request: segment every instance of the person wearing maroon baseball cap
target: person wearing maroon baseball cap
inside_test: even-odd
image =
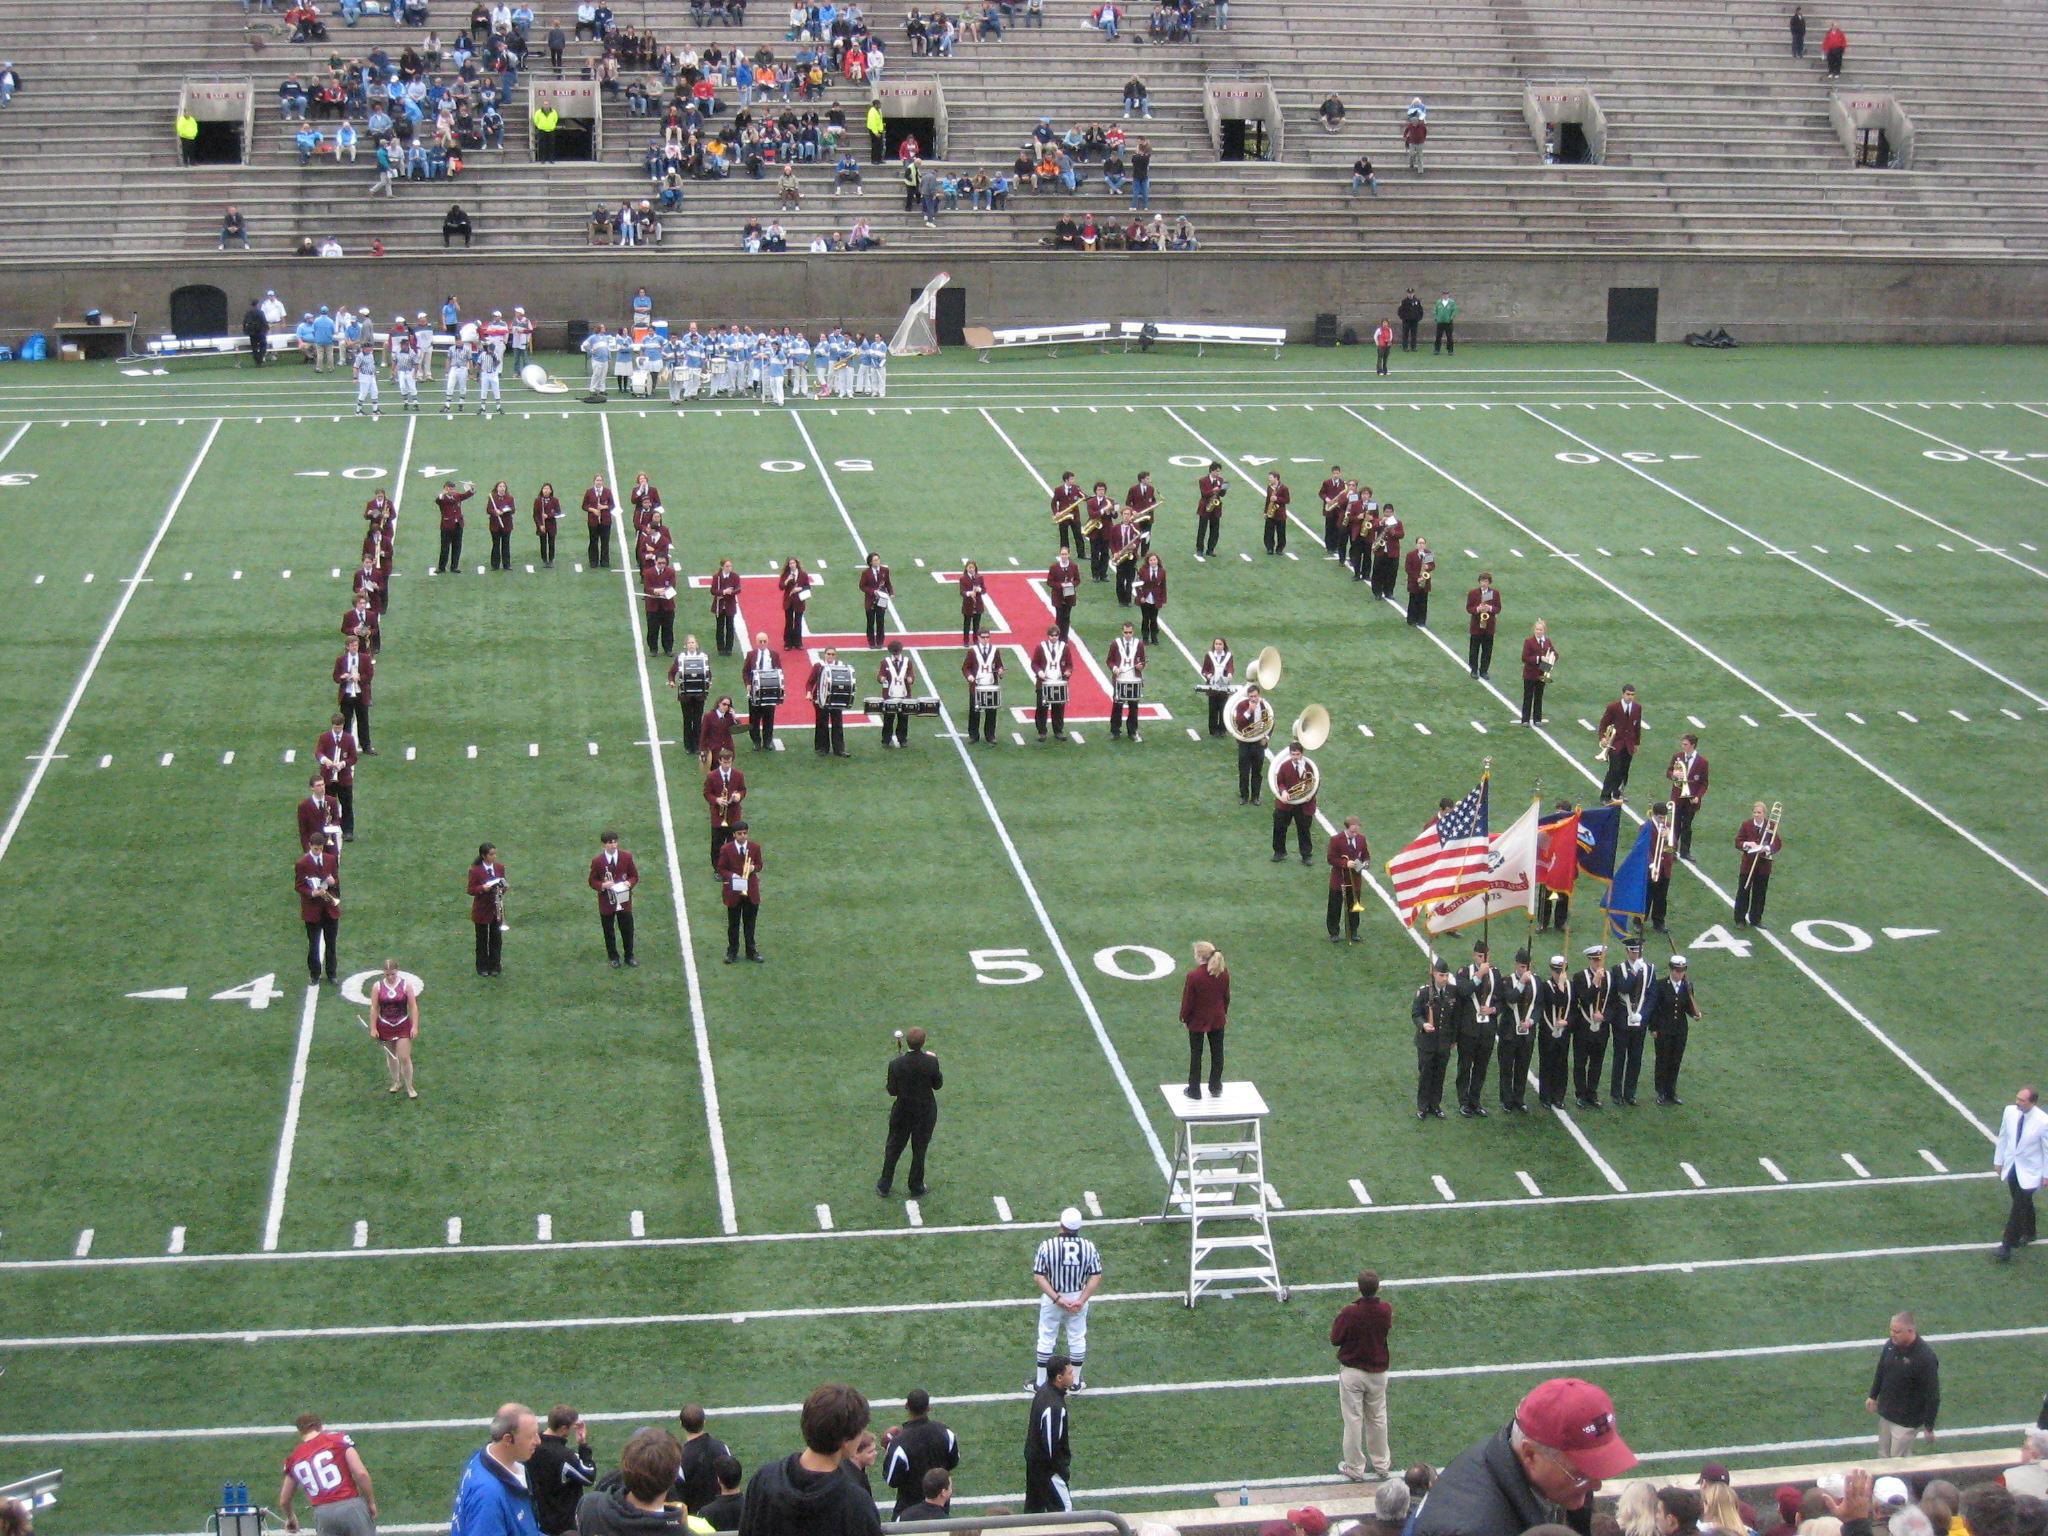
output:
[[[1557,1378],[1542,1383],[1523,1398],[1509,1424],[1462,1453],[1443,1470],[1415,1522],[1414,1536],[1520,1536],[1532,1527],[1561,1521],[1581,1529],[1601,1483],[1634,1467],[1638,1461],[1618,1434],[1612,1401],[1602,1389],[1576,1378]]]

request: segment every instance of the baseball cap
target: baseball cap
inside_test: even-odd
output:
[[[1069,1206],[1063,1209],[1059,1218],[1061,1228],[1068,1231],[1079,1231],[1083,1224],[1082,1214],[1077,1208]]]
[[[1698,1480],[1703,1485],[1711,1483],[1729,1484],[1730,1476],[1727,1467],[1722,1463],[1710,1461],[1702,1466]]]
[[[1878,1505],[1903,1505],[1911,1502],[1911,1493],[1905,1481],[1897,1476],[1885,1476],[1877,1479],[1873,1485],[1873,1498]]]
[[[1304,1532],[1306,1536],[1325,1536],[1329,1529],[1330,1522],[1324,1512],[1313,1506],[1288,1511],[1287,1519],[1290,1525]]]
[[[1558,1451],[1581,1476],[1598,1481],[1614,1477],[1637,1465],[1637,1459],[1618,1435],[1611,1397],[1595,1385],[1576,1378],[1555,1378],[1536,1387],[1518,1405],[1515,1419],[1525,1436],[1536,1443]]]
[[[1783,1485],[1776,1490],[1775,1498],[1783,1523],[1796,1524],[1803,1496],[1802,1489],[1791,1485]]]

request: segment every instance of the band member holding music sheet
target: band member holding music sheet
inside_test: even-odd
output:
[[[1004,671],[1004,659],[1001,648],[992,642],[978,638],[970,646],[960,668],[970,690],[968,715],[971,742],[986,741],[993,745],[1000,706],[1000,686]]]
[[[1521,657],[1522,695],[1520,723],[1527,725],[1544,723],[1543,699],[1546,687],[1553,674],[1558,657],[1557,651],[1548,638],[1546,621],[1540,618],[1534,622],[1531,635],[1523,642]]]
[[[345,641],[345,650],[333,667],[333,678],[337,688],[337,706],[364,756],[377,756],[371,742],[369,714],[375,668],[373,659],[362,652],[358,638],[350,637]]]
[[[1330,869],[1326,921],[1329,942],[1340,943],[1340,919],[1343,925],[1343,937],[1353,944],[1358,943],[1364,872],[1371,852],[1361,829],[1361,818],[1355,814],[1346,817],[1341,831],[1331,836],[1326,848],[1326,861]]]
[[[1374,598],[1391,599],[1396,579],[1401,570],[1401,547],[1405,534],[1405,527],[1390,501],[1381,505],[1378,523],[1371,545],[1370,590]]]
[[[727,909],[727,948],[723,962],[729,965],[737,962],[743,935],[747,961],[765,963],[756,945],[756,923],[761,900],[760,874],[764,861],[761,845],[748,836],[748,823],[743,819],[732,825],[730,838],[720,852],[715,866],[721,878],[722,899]]]
[[[341,631],[344,637],[356,636],[372,656],[381,651],[381,634],[376,614],[367,593],[360,592],[355,595],[353,606],[345,612],[341,624]]]
[[[1784,845],[1779,832],[1781,813],[1778,807],[1767,809],[1762,801],[1753,803],[1751,817],[1736,830],[1735,843],[1742,856],[1733,911],[1733,921],[1736,926],[1761,927],[1774,860]]]
[[[1633,684],[1624,684],[1619,699],[1607,705],[1599,720],[1600,756],[1604,756],[1607,766],[1599,798],[1603,804],[1622,798],[1627,785],[1633,756],[1640,746],[1644,726],[1642,713]]]
[[[641,578],[645,608],[647,648],[650,654],[673,652],[677,578],[665,555],[657,555],[652,564],[643,569]]]
[[[1242,696],[1229,706],[1226,726],[1238,743],[1237,764],[1240,805],[1258,805],[1264,780],[1265,750],[1276,721],[1274,707],[1263,698],[1260,684],[1254,680],[1245,686]],[[1256,664],[1251,670],[1256,675]]]
[[[1211,737],[1219,737],[1225,734],[1224,710],[1231,692],[1235,673],[1234,657],[1224,637],[1218,636],[1213,640],[1211,648],[1201,656],[1200,674],[1207,703],[1208,733]]]
[[[1106,482],[1098,480],[1083,503],[1082,530],[1088,541],[1089,560],[1092,579],[1098,582],[1109,581],[1109,529],[1116,519],[1116,504],[1110,496]]]
[[[731,834],[731,829],[743,820],[743,805],[748,792],[745,776],[734,764],[732,747],[728,746],[720,751],[702,786],[702,796],[707,806],[710,823],[710,858],[715,870],[720,851]]]
[[[1220,531],[1220,521],[1225,497],[1228,491],[1228,483],[1222,473],[1222,464],[1212,460],[1197,484],[1197,527],[1195,551],[1197,557],[1203,559],[1214,554]]]
[[[1273,862],[1283,862],[1286,857],[1287,834],[1290,827],[1294,830],[1301,862],[1305,866],[1311,863],[1310,831],[1316,809],[1319,774],[1298,740],[1290,743],[1286,755],[1273,769],[1274,801],[1272,823]]]
[[[326,981],[337,981],[337,946],[340,899],[338,856],[328,849],[320,833],[305,839],[302,856],[294,864],[294,887],[298,896],[307,937],[307,963],[310,981],[317,984],[322,978],[323,962]]]
[[[1062,550],[1082,548],[1083,536],[1080,525],[1081,507],[1084,497],[1075,472],[1070,470],[1063,473],[1060,483],[1052,489],[1050,501],[1052,521],[1055,527],[1059,546]]]
[[[784,698],[785,684],[781,656],[768,648],[768,637],[764,630],[755,636],[754,645],[743,662],[743,677],[749,701],[749,738],[756,750],[772,750],[774,744],[775,710]]]
[[[815,581],[794,556],[786,561],[778,579],[784,622],[783,646],[786,652],[803,649],[803,631],[805,611]]]
[[[882,712],[882,745],[885,749],[907,747],[908,708],[889,709],[888,703],[901,701],[906,705],[911,695],[913,659],[905,650],[901,639],[889,641],[887,654],[880,661],[877,677],[885,703]]]
[[[1484,1118],[1488,1113],[1480,1102],[1495,1043],[1497,1026],[1499,975],[1491,968],[1489,946],[1483,939],[1473,945],[1473,961],[1455,975],[1453,986],[1456,997],[1455,1024],[1457,1060],[1455,1090],[1462,1118]]]
[[[1081,571],[1064,548],[1057,552],[1047,572],[1047,594],[1054,611],[1058,635],[1064,640],[1069,632],[1071,616],[1077,597]]]
[[[1570,892],[1555,890],[1539,882],[1537,890],[1537,932],[1556,930],[1561,932],[1568,928],[1571,896]],[[1547,828],[1576,814],[1578,807],[1567,797],[1556,802],[1551,813],[1540,818],[1539,829]]]
[[[1562,1107],[1571,1078],[1569,1061],[1572,1039],[1571,984],[1566,957],[1559,955],[1550,958],[1548,976],[1538,982],[1535,1018],[1539,1103],[1548,1108]]]
[[[475,930],[475,973],[482,978],[501,975],[504,900],[507,887],[506,871],[493,843],[480,843],[476,862],[468,870],[467,889],[471,902],[471,920]]]
[[[1531,971],[1529,950],[1520,948],[1515,954],[1513,974],[1501,978],[1495,994],[1497,1036],[1496,1061],[1501,1109],[1510,1113],[1527,1113],[1526,1089],[1534,1041],[1536,1008],[1539,984]]]
[[[741,581],[730,558],[721,560],[710,582],[710,603],[715,622],[715,643],[719,656],[730,656],[736,645],[736,621],[739,610]]]
[[[1285,554],[1288,529],[1288,509],[1291,493],[1282,481],[1279,471],[1270,471],[1264,493],[1263,508],[1263,534],[1264,548],[1268,553]]]
[[[1432,959],[1430,978],[1416,990],[1411,1006],[1418,1071],[1417,1090],[1417,1120],[1445,1119],[1441,1104],[1444,1079],[1454,1036],[1453,1020],[1457,1001],[1448,963],[1440,957]]]
[[[373,612],[380,618],[385,611],[387,595],[384,576],[378,564],[378,556],[374,551],[366,549],[359,568],[352,576],[352,591],[356,597],[367,597]]]
[[[699,734],[698,753],[700,764],[716,763],[721,752],[729,755],[734,749],[736,731],[738,722],[731,694],[722,694],[703,719]]]
[[[473,485],[466,482],[461,485],[449,478],[434,499],[439,512],[440,548],[436,570],[440,574],[460,573],[461,555],[465,518],[462,504],[474,494]]]
[[[1426,539],[1418,537],[1404,560],[1407,597],[1406,623],[1411,627],[1426,627],[1429,601],[1436,561]]]
[[[853,703],[854,677],[852,666],[840,661],[836,647],[827,647],[812,668],[807,684],[807,694],[814,708],[814,750],[818,755],[849,756],[844,739],[844,712]]]
[[[1480,572],[1478,585],[1467,593],[1465,604],[1469,619],[1468,666],[1472,679],[1477,680],[1488,678],[1498,618],[1503,606],[1500,595],[1493,586],[1490,573]]]
[[[603,475],[594,475],[592,486],[583,493],[581,505],[586,516],[587,536],[587,563],[593,567],[609,568],[613,517],[616,506],[614,494],[605,483]]]
[[[867,644],[870,649],[880,648],[883,643],[887,617],[893,598],[893,580],[889,567],[884,564],[878,554],[870,553],[859,578],[859,584],[864,601]]]
[[[636,475],[634,484],[629,492],[630,502],[633,509],[633,521],[636,531],[645,528],[656,513],[663,510],[663,503],[659,491],[651,485],[648,474],[642,471]]]
[[[323,771],[314,773],[309,781],[309,793],[296,807],[298,838],[302,848],[310,842],[317,842],[331,857],[330,872],[338,872],[342,828],[340,803],[328,794]]]
[[[1370,582],[1372,569],[1372,550],[1379,524],[1379,505],[1370,486],[1347,479],[1344,505],[1345,545],[1354,582]]]
[[[1318,488],[1317,494],[1323,511],[1326,559],[1341,561],[1345,558],[1349,540],[1346,516],[1349,484],[1342,475],[1340,466],[1333,464],[1328,477]]]
[[[1149,551],[1150,537],[1158,503],[1158,493],[1152,482],[1151,472],[1147,471],[1138,473],[1135,482],[1127,491],[1124,501],[1124,511],[1132,515],[1139,533],[1141,554]]]
[[[1138,729],[1139,706],[1142,699],[1146,644],[1136,636],[1134,626],[1126,621],[1120,635],[1112,641],[1105,655],[1105,662],[1110,674],[1112,689],[1110,731],[1113,740],[1121,737],[1127,717],[1130,740],[1135,743],[1143,741]]]
[[[1651,818],[1654,829],[1648,873],[1647,900],[1647,919],[1651,927],[1659,933],[1665,932],[1666,903],[1672,874],[1675,864],[1676,843],[1671,821],[1671,808],[1668,803],[1660,802],[1651,808]]]
[[[1576,1101],[1581,1107],[1600,1108],[1598,1092],[1606,1052],[1613,980],[1605,965],[1606,946],[1594,943],[1583,950],[1589,965],[1571,977],[1569,999],[1572,1035],[1572,1078]]]
[[[620,848],[616,832],[607,831],[601,835],[601,852],[591,861],[588,882],[595,894],[610,968],[635,967],[634,946],[633,890],[640,878],[632,854]]]
[[[1679,751],[1673,757],[1666,774],[1672,784],[1673,829],[1678,858],[1690,861],[1693,822],[1709,788],[1709,761],[1700,753],[1698,735],[1689,732],[1681,736]]]
[[[331,717],[329,729],[317,739],[315,752],[322,776],[326,795],[336,801],[339,807],[342,836],[345,842],[354,842],[353,784],[358,754],[355,742],[346,729],[344,717],[337,712]]]
[[[563,514],[561,503],[551,483],[543,483],[532,504],[532,517],[539,544],[540,562],[544,569],[552,569],[555,563],[559,525]]]
[[[1613,1058],[1610,1070],[1610,1097],[1619,1105],[1634,1107],[1642,1060],[1655,999],[1656,968],[1642,956],[1642,939],[1632,935],[1623,942],[1628,959],[1614,972],[1611,1021]]]
[[[1135,577],[1138,566],[1143,538],[1135,510],[1127,506],[1123,510],[1118,520],[1108,528],[1109,553],[1115,574],[1115,592],[1118,605],[1128,607],[1132,603]]]
[[[1037,738],[1041,743],[1046,739],[1049,714],[1054,739],[1065,742],[1065,712],[1069,685],[1075,666],[1073,650],[1062,622],[1049,627],[1045,639],[1034,648],[1031,665],[1036,695],[1034,717]]]
[[[986,583],[979,570],[978,563],[970,559],[964,562],[958,585],[961,608],[963,646],[972,647],[980,637],[986,611]]]
[[[712,681],[710,658],[702,652],[696,635],[688,634],[669,671],[668,680],[677,695],[683,719],[683,741],[686,751],[695,754],[701,753],[701,724]]]
[[[657,507],[648,522],[640,528],[635,541],[636,564],[642,568],[651,564],[657,555],[669,557],[673,562],[673,538],[662,511]]]
[[[1140,611],[1140,638],[1149,643],[1159,643],[1159,613],[1167,603],[1167,579],[1159,556],[1154,553],[1144,556],[1133,585],[1133,594]]]
[[[387,1068],[389,1094],[404,1092],[409,1099],[419,1097],[414,1085],[413,1044],[419,1034],[419,1015],[417,995],[412,985],[400,974],[396,960],[387,958],[371,990],[371,1029]]]

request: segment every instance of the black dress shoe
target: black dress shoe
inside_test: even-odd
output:
[[[622,962],[618,957],[613,957],[608,960],[609,967],[613,969],[620,969]]]
[[[2011,1249],[2002,1242],[1993,1253],[1994,1262],[2005,1263],[2010,1263]]]
[[[637,959],[630,957],[626,957],[623,962],[624,966],[628,968],[637,968]]]
[[[1447,1114],[1440,1108],[1436,1108],[1431,1111],[1434,1118],[1441,1120],[1447,1118]]]
[[[1668,1098],[1666,1102],[1670,1105],[1675,1106],[1680,1106],[1685,1102],[1674,1094]]]
[[[1477,1112],[1473,1107],[1461,1105],[1459,1113],[1461,1117],[1469,1118],[1474,1117]]]
[[[1418,1109],[1416,1117],[1419,1121],[1425,1121],[1430,1118],[1430,1112],[1425,1109]]]
[[[1184,1088],[1184,1093],[1187,1098],[1191,1100],[1199,1100],[1201,1096],[1199,1085],[1191,1085]]]
[[[1284,852],[1277,852],[1272,855],[1271,862],[1285,862],[1286,856]]]
[[[891,1194],[889,1186],[878,1180],[874,1187],[878,1196],[885,1198],[889,1198]]]
[[[728,952],[723,958],[723,963],[729,965],[737,963],[739,957],[736,953]]]
[[[1475,1117],[1480,1118],[1484,1118],[1488,1117],[1489,1112],[1482,1107],[1474,1105],[1471,1109],[1471,1114]]]
[[[921,1199],[929,1194],[929,1186],[918,1186],[910,1189],[909,1192],[910,1197],[916,1199]]]
[[[749,950],[745,957],[748,962],[759,964],[765,963],[765,957],[757,950]]]

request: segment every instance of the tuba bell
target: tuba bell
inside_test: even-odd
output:
[[[1248,667],[1246,673],[1247,682],[1259,684],[1263,692],[1270,692],[1279,685],[1283,669],[1281,653],[1276,647],[1268,645]]]
[[[1283,792],[1277,781],[1278,769],[1289,758],[1285,753],[1273,758],[1268,770],[1268,785],[1278,804],[1290,806],[1305,805],[1317,797],[1320,787],[1320,769],[1313,759],[1305,756],[1302,762],[1303,776],[1296,784]],[[1305,753],[1318,749],[1327,742],[1331,728],[1331,719],[1326,708],[1318,704],[1310,704],[1298,716],[1291,730],[1292,740],[1301,744]]]

